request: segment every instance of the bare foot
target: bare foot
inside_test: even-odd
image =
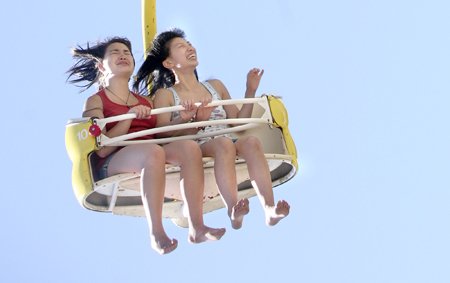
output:
[[[205,226],[202,227],[204,228],[190,231],[188,241],[191,243],[199,243],[211,240],[213,241],[218,240],[223,236],[227,229],[223,228],[212,228]]]
[[[161,255],[167,254],[171,252],[177,248],[178,242],[176,239],[171,239],[167,237],[163,238],[165,239],[156,240],[156,237],[151,237],[151,247],[157,252]]]
[[[289,204],[285,201],[283,200],[279,200],[281,201],[278,201],[277,205],[273,207],[267,207],[266,210],[266,224],[269,226],[273,226],[277,224],[278,222],[289,214],[290,208]]]
[[[249,213],[249,202],[247,198],[239,200],[235,206],[233,206],[232,211],[230,216],[232,227],[235,229],[240,229],[242,226],[243,219],[245,215]]]

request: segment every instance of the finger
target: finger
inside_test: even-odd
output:
[[[183,100],[182,104],[184,108],[186,111],[190,111],[191,108],[190,101],[188,100],[184,101]]]
[[[193,100],[189,100],[189,110],[191,111],[195,111],[195,110],[197,107],[194,102]]]
[[[146,112],[144,108],[143,110],[142,106],[139,110],[138,118],[141,119],[145,117],[145,112]]]

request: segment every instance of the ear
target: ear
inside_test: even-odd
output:
[[[104,73],[105,69],[103,64],[101,60],[97,60],[96,66],[99,71],[103,73]]]
[[[163,66],[168,69],[172,69],[174,66],[174,64],[170,58],[166,58],[162,63]]]

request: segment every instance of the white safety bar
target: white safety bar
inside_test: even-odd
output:
[[[213,136],[245,130],[251,128],[256,127],[260,124],[272,124],[273,122],[266,96],[259,98],[234,99],[226,100],[221,100],[213,101],[207,105],[213,107],[222,105],[245,104],[258,104],[265,110],[260,118],[244,118],[226,119],[203,121],[166,126],[141,131],[110,138],[103,134],[100,135],[97,140],[99,146],[123,146],[132,144],[147,143],[166,143],[178,140],[187,139],[195,139]],[[164,138],[141,140],[129,140],[148,135],[177,130],[202,127],[222,124],[245,124],[230,128],[219,130],[212,132]],[[102,130],[107,123],[115,122],[134,118],[137,116],[133,113],[93,120]],[[155,109],[150,110],[152,115],[185,110],[182,105]],[[195,104],[199,106],[200,102]]]

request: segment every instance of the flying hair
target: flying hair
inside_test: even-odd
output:
[[[114,43],[121,43],[127,46],[133,55],[131,43],[126,37],[111,37],[101,41],[100,41],[92,45],[88,42],[85,48],[79,45],[71,50],[72,56],[77,62],[67,71],[68,77],[66,81],[77,86],[82,88],[81,92],[86,90],[96,83],[99,83],[101,88],[102,82],[102,74],[98,68],[98,63],[104,59],[108,46]]]
[[[152,97],[159,88],[169,88],[175,84],[175,76],[171,70],[164,67],[163,62],[169,55],[169,43],[175,38],[181,38],[185,39],[185,33],[180,29],[174,28],[157,35],[153,40],[151,46],[147,52],[147,56],[144,62],[139,69],[136,76],[136,79],[133,85],[134,91],[141,93],[149,91],[148,95]]]

